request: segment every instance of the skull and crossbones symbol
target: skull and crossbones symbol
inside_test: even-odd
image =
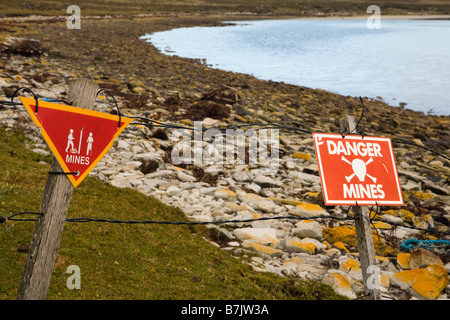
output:
[[[373,158],[371,156],[365,163],[363,160],[356,158],[351,162],[343,156],[341,158],[342,161],[346,162],[351,165],[353,170],[353,174],[350,175],[345,177],[345,178],[349,183],[356,175],[359,180],[359,181],[364,182],[366,176],[370,178],[375,184],[377,180],[378,179],[368,174],[366,166],[372,162],[373,162]]]

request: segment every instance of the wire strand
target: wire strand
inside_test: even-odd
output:
[[[124,220],[112,219],[90,218],[85,217],[75,218],[67,218],[66,222],[95,222],[121,224],[155,224],[178,225],[201,225],[216,224],[239,223],[243,223],[270,220],[282,220],[286,219],[301,220],[306,220],[329,219],[340,221],[352,221],[358,218],[357,216],[351,217],[347,216],[343,217],[328,215],[322,215],[310,217],[304,217],[293,215],[286,215],[284,216],[268,217],[254,218],[250,219],[230,220],[202,221],[180,221],[148,220]],[[370,221],[378,221],[393,225],[437,234],[450,235],[450,233],[438,230],[415,227],[382,219],[373,219]],[[17,221],[36,221],[36,219],[26,218],[14,218],[17,216],[30,214],[43,216],[43,213],[30,212],[17,212],[6,218],[6,220]]]

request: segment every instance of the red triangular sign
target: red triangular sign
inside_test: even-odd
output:
[[[67,175],[74,187],[77,187],[81,182],[96,165],[111,147],[115,138],[119,135],[132,120],[131,118],[121,117],[119,125],[119,116],[96,111],[78,108],[45,101],[38,101],[38,109],[36,113],[36,100],[32,98],[19,97],[37,127],[41,128],[41,133],[61,166],[65,172],[78,172],[77,175]]]

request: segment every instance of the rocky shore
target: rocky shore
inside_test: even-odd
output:
[[[62,21],[6,21],[0,32],[0,98],[8,99],[17,87],[28,87],[41,97],[66,98],[69,84],[75,79],[85,77],[92,79],[115,96],[124,115],[144,117],[165,123],[190,127],[198,120],[206,127],[276,123],[309,131],[339,132],[339,120],[349,111],[357,118],[361,112],[359,98],[342,96],[324,91],[256,79],[251,76],[211,69],[201,61],[165,56],[139,38],[142,34],[184,26],[220,24],[221,16],[153,16],[140,18],[92,19],[84,21],[81,30],[67,30]],[[177,130],[155,126],[131,125],[126,129],[90,175],[120,188],[132,188],[183,210],[190,221],[207,222],[269,218],[275,219],[246,222],[210,224],[210,241],[259,271],[324,282],[351,299],[363,295],[362,275],[359,263],[354,220],[338,221],[327,217],[348,217],[347,207],[330,207],[324,205],[313,142],[310,134],[285,130],[279,130],[280,161],[276,171],[267,171],[264,163],[248,164],[197,164],[173,163],[172,150],[178,142]],[[450,240],[450,161],[436,154],[411,145],[393,144],[405,203],[405,207],[381,207],[376,217],[405,227],[383,222],[373,222],[373,232],[378,264],[381,269],[381,288],[384,299],[449,299],[450,246],[413,247],[408,250],[400,245],[407,239],[432,240]],[[364,131],[368,134],[400,139],[435,150],[446,157],[450,157],[450,117],[431,115],[389,106],[379,99],[363,97],[366,109],[362,123]],[[0,106],[0,125],[27,132],[32,142],[29,147],[36,153],[47,155],[50,151],[25,112]],[[100,97],[96,110],[113,113],[116,109],[106,97]],[[276,219],[288,215],[302,219]],[[227,17],[228,21],[243,17]]]

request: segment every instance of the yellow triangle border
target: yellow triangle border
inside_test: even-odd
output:
[[[44,128],[43,128],[38,116],[39,108],[48,108],[72,113],[76,113],[109,120],[119,121],[119,116],[114,115],[92,110],[85,109],[39,100],[38,105],[38,112],[37,114],[32,110],[31,105],[35,105],[36,102],[34,98],[19,97],[22,103],[31,117],[35,125],[39,128],[41,128],[41,133],[54,155],[64,172],[69,172],[69,170],[63,159]],[[131,123],[133,119],[122,116],[121,119],[121,125],[116,132],[108,145],[104,149],[100,155],[91,164],[77,180],[71,175],[66,175],[75,188],[78,186],[109,150],[113,144],[114,141],[127,126]]]

